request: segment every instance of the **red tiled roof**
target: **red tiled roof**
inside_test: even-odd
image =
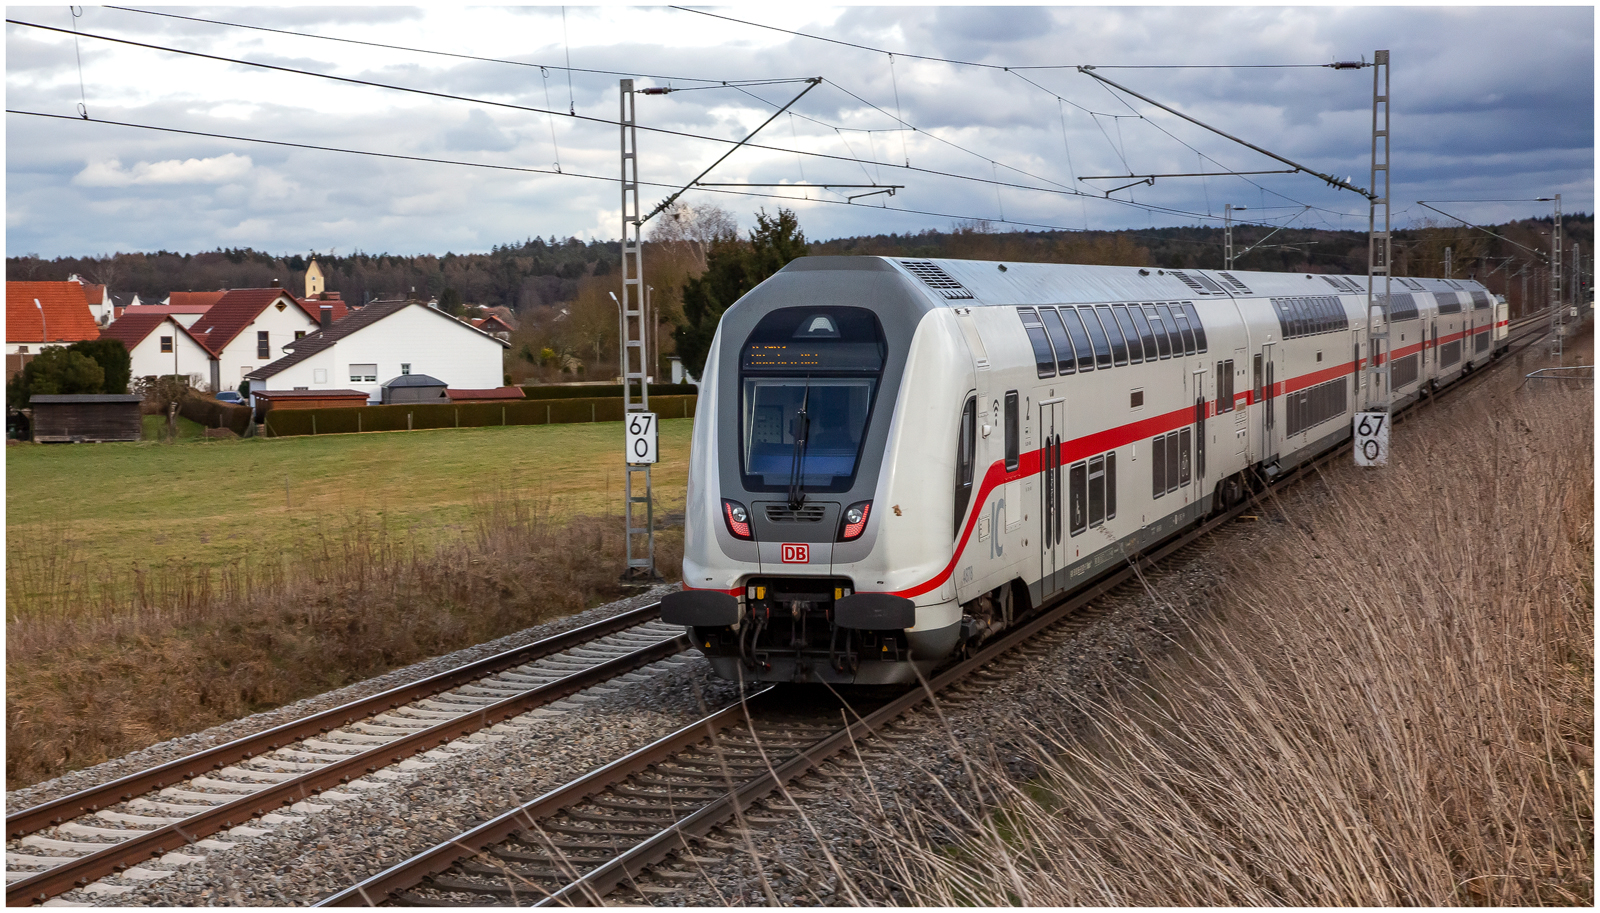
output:
[[[280,288],[239,289],[226,292],[189,328],[192,335],[214,353],[221,353],[229,343],[271,304],[281,298],[292,303],[295,298]]]
[[[208,292],[180,292],[176,291],[172,292],[169,299],[168,306],[190,308],[185,312],[203,312],[227,294],[226,290]]]
[[[346,316],[348,312],[345,303],[339,298],[331,297],[326,299],[310,298],[296,298],[297,303],[312,319],[320,324],[322,305],[329,305],[332,309],[332,319],[336,322]]]
[[[106,286],[102,284],[92,284],[84,283],[83,286],[86,300],[89,305],[94,305],[103,304],[105,300],[105,292]]]
[[[97,339],[101,333],[89,309],[84,287],[76,282],[8,282],[6,286],[6,338],[8,342],[24,343],[37,342],[72,342]],[[36,299],[42,307],[44,315],[35,304]]]
[[[128,308],[125,316],[105,328],[101,332],[102,337],[119,339],[130,352],[153,331],[158,327],[169,322],[175,327],[193,338],[193,334],[165,313],[133,313],[139,308]],[[195,339],[203,348],[207,348],[199,339]]]
[[[462,389],[448,388],[446,392],[451,402],[495,401],[521,399],[525,398],[524,390],[517,386],[504,386],[499,388],[485,389]]]
[[[484,318],[474,319],[471,321],[472,325],[487,332],[509,332],[513,329],[507,322],[496,315],[490,315]]]

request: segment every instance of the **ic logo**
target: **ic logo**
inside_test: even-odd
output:
[[[781,545],[781,562],[786,563],[809,563],[809,544],[792,544],[786,543]]]

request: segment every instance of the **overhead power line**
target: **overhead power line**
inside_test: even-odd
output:
[[[125,12],[298,37],[391,50],[515,66],[624,77],[639,77],[663,81],[683,81],[733,85],[755,85],[802,81],[805,77],[751,80],[726,80],[696,77],[660,75],[587,68],[565,66],[482,56],[323,35],[151,10],[116,6],[108,6],[104,8]]]

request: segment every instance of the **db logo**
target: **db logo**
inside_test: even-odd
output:
[[[781,559],[783,563],[809,563],[809,544],[782,544]]]

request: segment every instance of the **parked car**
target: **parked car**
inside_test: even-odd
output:
[[[242,395],[235,391],[223,391],[215,394],[215,399],[220,402],[236,405],[243,405],[247,402]]]

